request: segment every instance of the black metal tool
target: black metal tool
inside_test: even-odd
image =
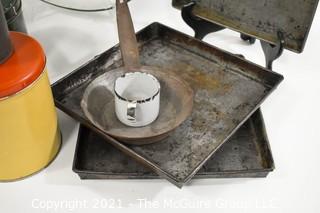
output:
[[[191,2],[182,7],[181,12],[182,17],[186,24],[187,24],[193,29],[195,33],[194,37],[201,40],[210,33],[216,32],[225,29],[225,27],[216,24],[196,16],[193,14],[193,10],[196,4],[195,0]],[[279,42],[275,45],[262,40],[261,41],[261,45],[265,56],[266,64],[266,68],[272,70],[272,66],[273,62],[281,56],[285,47],[283,47],[284,41],[283,35],[280,30],[278,33]],[[239,33],[242,40],[247,42],[250,44],[254,44],[257,38],[252,37],[243,33]]]
[[[208,21],[244,34],[275,44],[278,42],[278,38],[277,34],[280,29],[283,33],[284,41],[284,48],[298,53],[302,52],[306,43],[309,31],[311,27],[319,0],[267,0],[267,4],[265,0],[243,0],[239,1],[229,0],[197,0],[192,12],[195,16]],[[173,7],[180,9],[189,3],[196,0],[172,0]]]
[[[253,37],[245,34],[241,33],[241,36],[240,36],[243,41],[248,41],[250,45],[251,44],[254,44],[256,40],[257,39]]]
[[[261,40],[261,45],[265,56],[266,64],[266,68],[272,70],[272,66],[274,61],[279,58],[282,54],[284,49],[283,45],[284,43],[283,33],[280,31],[278,31],[278,41],[276,45],[268,43],[268,42]]]
[[[264,52],[267,68],[272,69],[273,62],[280,57],[284,49],[287,49],[299,53],[303,51],[319,0],[307,0],[303,1],[297,0],[270,0],[267,5],[264,1],[241,0],[243,1],[223,0],[203,0],[199,1],[191,0],[172,0],[173,6],[182,10],[182,16],[186,23],[194,29],[197,38],[201,39],[210,32],[214,32],[226,28],[232,29],[241,33],[241,39],[251,44],[255,43],[256,39],[259,39]],[[277,13],[277,19],[273,16]]]
[[[194,30],[195,34],[194,38],[201,39],[201,41],[204,37],[210,33],[219,31],[225,29],[225,27],[223,27],[203,19],[197,17],[192,13],[193,9],[196,4],[196,2],[192,1],[184,6],[181,11],[181,14],[184,21]]]
[[[198,17],[193,14],[193,10],[196,4],[196,2],[195,1],[191,1],[191,2],[182,7],[181,12],[182,17],[185,22],[186,23],[194,30],[195,34],[194,38],[200,39],[202,40],[205,36],[211,33],[219,31],[225,29],[225,27],[216,24],[206,20]],[[251,44],[254,44],[256,40],[255,38],[245,34],[241,33],[241,36],[240,36],[242,40],[247,41]]]
[[[10,56],[12,54],[13,48],[9,35],[8,28],[5,17],[3,7],[1,1],[0,4],[0,64],[4,63]]]
[[[27,33],[27,29],[25,23],[22,10],[22,1],[20,0],[0,0],[2,2],[9,30],[12,31],[16,31],[20,32]]]

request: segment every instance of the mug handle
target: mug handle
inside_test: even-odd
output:
[[[136,121],[136,113],[137,103],[135,102],[130,102],[129,104],[128,102],[127,109],[127,119],[131,121]]]

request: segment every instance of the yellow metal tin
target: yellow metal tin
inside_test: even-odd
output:
[[[46,69],[43,72],[34,83],[18,93],[2,99],[0,99],[0,181],[12,181],[21,179],[37,172],[46,167],[55,157],[58,153],[61,145],[61,137],[58,125],[56,111],[54,105],[52,94]]]

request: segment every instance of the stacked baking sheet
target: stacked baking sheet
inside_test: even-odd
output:
[[[261,103],[275,88],[283,80],[282,76],[270,71],[190,37],[158,23],[154,23],[138,33],[138,39],[140,46],[141,59],[143,64],[161,67],[165,70],[177,73],[192,86],[195,93],[194,107],[191,117],[180,126],[169,138],[153,144],[141,146],[127,145],[106,135],[86,118],[80,106],[80,102],[87,85],[98,76],[114,68],[122,65],[119,48],[115,47],[97,57],[92,61],[58,82],[53,86],[53,90],[57,106],[103,137],[108,142],[146,166],[158,174],[180,187],[191,179],[203,165],[220,147],[257,109]]]
[[[192,86],[195,93],[194,106],[192,115],[168,138],[156,143],[142,146],[129,145],[116,140],[105,133],[86,118],[80,106],[81,99],[86,88],[95,78],[115,68],[122,66],[120,51],[118,45],[103,53],[56,83],[52,87],[57,107],[81,122],[77,147],[74,160],[74,171],[78,173],[81,178],[103,179],[134,178],[164,178],[180,188],[194,177],[200,178],[223,177],[264,177],[274,169],[274,165],[259,106],[284,78],[280,75],[234,55],[158,23],[153,23],[137,34],[142,64],[159,67],[179,75]],[[179,6],[182,1],[174,1],[174,5]],[[207,1],[198,1],[204,3]]]

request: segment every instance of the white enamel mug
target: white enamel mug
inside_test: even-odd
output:
[[[134,127],[140,127],[145,126],[151,123],[156,120],[159,114],[160,102],[160,91],[161,87],[159,81],[152,75],[147,73],[139,72],[130,72],[123,75],[116,79],[114,88],[115,98],[115,109],[116,115],[119,120],[126,125]]]

